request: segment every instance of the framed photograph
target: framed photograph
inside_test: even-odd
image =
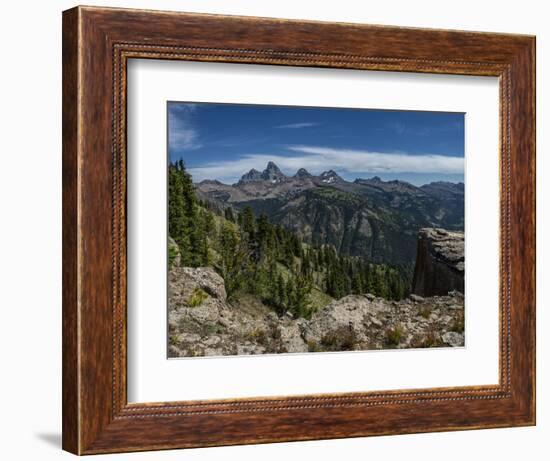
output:
[[[77,7],[63,13],[63,448],[69,452],[85,454],[533,425],[535,420],[535,38],[528,36],[87,7]]]

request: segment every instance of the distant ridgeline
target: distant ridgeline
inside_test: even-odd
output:
[[[419,228],[433,227],[456,231],[464,231],[464,183],[436,182],[418,187],[403,181],[383,181],[377,177],[347,181],[332,170],[326,171],[315,177],[302,167],[294,176],[287,176],[271,161],[263,172],[252,169],[235,184],[230,185],[214,180],[205,180],[195,185],[198,198],[210,204],[212,208],[222,211],[230,207],[236,211],[251,207],[256,215],[265,214],[271,223],[281,225],[298,236],[303,242],[316,247],[331,245],[339,254],[358,256],[375,263],[414,265],[416,254],[416,242]]]
[[[169,265],[177,259],[180,265],[190,267],[212,266],[223,278],[229,299],[245,294],[254,295],[281,315],[287,311],[298,317],[307,317],[334,298],[339,299],[349,294],[369,293],[388,299],[400,300],[410,293],[413,263],[387,264],[354,254],[329,239],[304,242],[304,232],[297,231],[295,225],[286,225],[285,219],[292,224],[292,218],[276,219],[246,201],[240,206],[233,207],[228,200],[220,200],[194,186],[190,175],[186,171],[182,161],[169,165]],[[290,185],[283,177],[279,183],[278,172],[268,171],[260,174],[259,181],[254,170],[248,174],[252,179],[247,184],[263,181],[273,185]],[[320,231],[323,235],[330,236],[337,221],[328,217],[325,230]],[[328,193],[330,199],[331,190],[307,191],[322,197]],[[319,178],[325,184],[332,184],[331,175]],[[304,169],[296,177],[311,178]],[[340,206],[338,201],[343,199],[337,196],[335,207]],[[216,184],[213,180],[201,183]],[[415,240],[412,251],[416,251]]]

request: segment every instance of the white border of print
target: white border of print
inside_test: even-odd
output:
[[[128,402],[142,402],[291,395],[498,384],[498,324],[499,236],[498,78],[288,67],[130,59],[128,66]],[[466,116],[466,348],[269,355],[170,360],[166,356],[166,104],[168,100],[211,102],[465,112]]]

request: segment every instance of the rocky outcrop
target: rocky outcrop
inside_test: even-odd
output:
[[[424,228],[419,231],[418,238],[417,255],[412,288],[413,293],[424,296],[444,295],[454,290],[464,293],[464,232],[453,232],[437,228]]]
[[[464,337],[463,294],[453,291],[446,296],[427,298],[415,296],[399,301],[390,301],[370,295],[350,295],[333,302],[312,316],[311,320],[303,323],[302,335],[310,350],[317,351],[365,350],[395,348],[417,348],[447,346],[464,346]]]
[[[201,267],[197,268],[181,267],[174,265],[169,274],[169,298],[172,305],[183,305],[188,304],[192,295],[200,290],[207,294],[211,299],[216,300],[222,303],[226,303],[226,292],[223,278],[210,267]]]
[[[370,295],[352,295],[333,301],[307,319],[295,319],[288,315],[279,317],[253,296],[244,296],[232,304],[227,301],[222,278],[211,268],[182,268],[176,266],[171,270],[169,280],[169,357],[177,357],[335,351],[450,346],[455,347],[464,345],[464,302],[462,293],[452,292],[444,296],[425,298],[415,295],[398,302],[390,301]]]

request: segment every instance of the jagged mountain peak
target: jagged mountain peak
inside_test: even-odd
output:
[[[326,171],[322,172],[319,177],[323,183],[330,184],[336,182],[343,181],[343,180],[333,169]]]
[[[269,161],[265,169],[262,174],[264,176],[268,176],[268,179],[272,179],[274,177],[285,177],[285,176],[279,168],[274,162],[270,161]]]
[[[294,177],[298,178],[302,178],[311,177],[312,175],[304,168],[300,168],[294,176]]]
[[[258,181],[262,179],[262,173],[256,169],[252,168],[250,171],[242,176],[239,182],[243,183],[247,182]]]
[[[275,163],[271,161],[269,161],[265,170],[262,172],[261,177],[264,180],[271,181],[272,183],[276,183],[280,182],[286,178],[286,177]]]
[[[281,182],[286,179],[286,177],[275,163],[269,160],[265,169],[261,172],[253,168],[247,173],[242,176],[239,183],[245,183],[261,181],[269,181],[272,183],[277,183]]]

